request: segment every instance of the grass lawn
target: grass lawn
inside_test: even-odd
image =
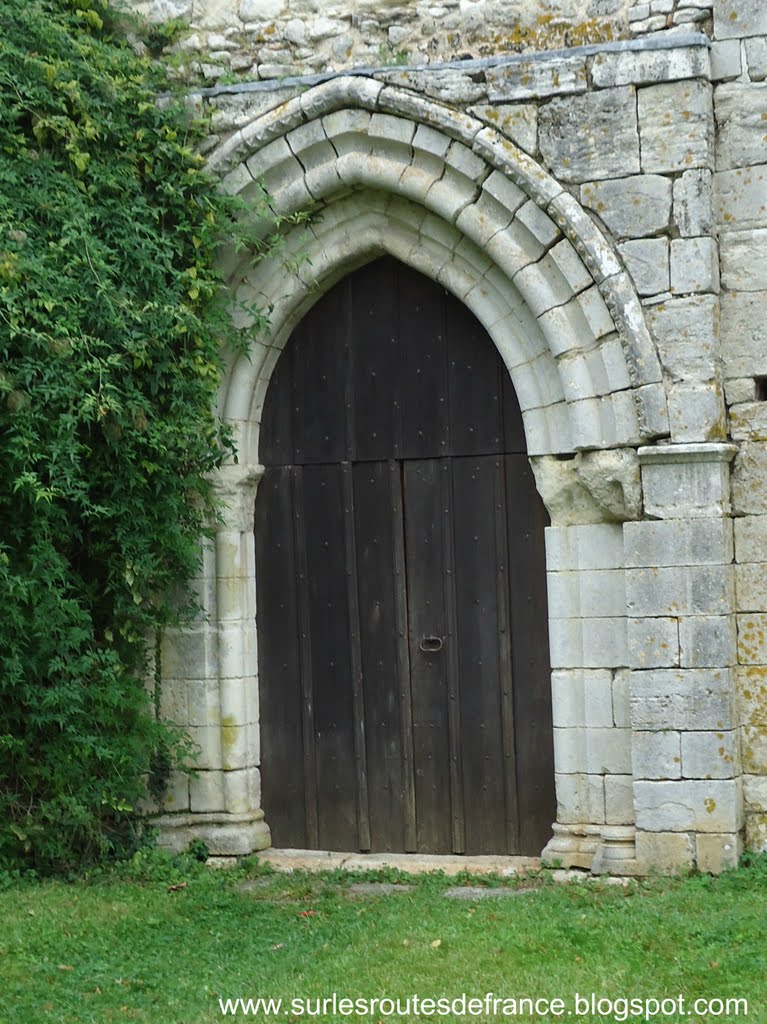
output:
[[[361,877],[338,873],[277,875],[252,862],[238,872],[220,873],[140,855],[138,861],[92,879],[75,882],[10,883],[0,894],[0,1024],[37,1024],[132,1021],[148,1024],[198,1024],[226,1020],[415,1021],[514,1020],[502,1014],[381,1014],[357,1016],[331,1012],[302,1016],[291,1012],[223,1015],[217,999],[262,996],[286,999],[324,996],[371,997],[485,997],[559,997],[565,1001],[564,1014],[525,1014],[516,1020],[591,1022],[642,1020],[644,1016],[573,1011],[574,995],[649,998],[747,998],[748,1016],[676,1013],[651,1017],[674,1024],[743,1019],[759,1024],[767,1021],[767,858],[717,879],[652,880],[624,887],[594,882],[557,884],[543,876],[521,883],[536,890],[518,896],[470,901],[448,899],[442,894],[457,881],[439,876],[404,877],[378,873],[378,880],[398,878],[414,885],[410,893],[352,896],[347,889]],[[490,886],[510,885],[490,878]]]

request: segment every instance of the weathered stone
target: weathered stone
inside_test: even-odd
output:
[[[600,775],[572,774],[556,775],[557,821],[563,824],[574,823],[580,824],[585,822],[597,824],[604,822],[605,811],[604,804],[604,777]]]
[[[284,14],[287,7],[287,0],[240,0],[239,13],[240,19],[244,22],[251,22],[268,21]]]
[[[728,779],[740,774],[739,736],[735,730],[710,732],[682,732],[681,738],[682,772],[684,779]]]
[[[683,173],[673,184],[674,220],[682,237],[695,237],[713,234],[715,225],[713,204],[711,172],[705,169],[694,169]]]
[[[491,900],[518,897],[528,895],[535,895],[539,890],[532,888],[491,887],[483,886],[457,886],[444,891],[443,896],[450,899],[467,900]]]
[[[590,67],[593,84],[599,88],[662,82],[666,81],[709,77],[709,57],[705,47],[671,50],[602,52],[591,59]]]
[[[485,98],[487,90],[484,83],[475,81],[476,76],[458,69],[422,71],[387,71],[376,76],[386,83],[417,91],[421,94],[435,98],[444,103],[461,107]]]
[[[722,39],[761,35],[767,33],[767,9],[764,5],[762,0],[716,0],[714,7],[714,25],[716,38]]]
[[[736,606],[739,612],[758,611],[767,607],[767,576],[761,563],[752,564],[736,565],[735,569],[736,589]]]
[[[765,143],[767,139],[767,120],[764,115],[767,110],[767,84],[726,83],[718,87],[715,93],[715,105],[717,126],[716,161],[717,169],[721,171],[738,167],[764,163],[765,157]]]
[[[695,851],[695,837],[685,833],[649,832],[638,831],[636,835],[636,850],[637,862],[646,873],[674,874],[689,869],[693,866]]]
[[[710,237],[673,239],[671,243],[671,290],[676,294],[682,294],[719,291],[719,259],[716,240]]]
[[[735,727],[735,711],[730,669],[658,669],[632,672],[631,712],[633,729],[638,730],[654,731],[673,730],[727,730]]]
[[[469,108],[468,112],[484,121],[508,137],[530,155],[534,155],[537,150],[537,135],[538,107],[534,104],[496,104],[482,104]]]
[[[540,150],[547,165],[558,181],[579,182],[636,174],[639,170],[639,142],[636,119],[635,90],[629,86],[584,95],[554,99],[542,107],[539,114],[539,142]]]
[[[681,734],[677,731],[633,731],[632,736],[632,756],[633,774],[635,779],[681,779]]]
[[[767,349],[767,319],[764,314],[767,304],[767,292],[732,291],[723,293],[721,297],[721,343],[725,377],[742,378],[763,374],[765,370],[764,354]]]
[[[719,518],[707,521],[696,519],[676,519],[656,521],[631,522],[624,525],[625,567],[644,567],[705,564],[717,565],[730,563],[734,556],[732,520]]]
[[[639,131],[641,143],[641,167],[644,172],[675,172],[697,167],[711,168],[713,158],[714,128],[710,84],[696,80],[688,82],[662,84],[638,89]],[[684,131],[674,130],[681,120],[685,127]]]
[[[618,247],[627,269],[633,280],[639,295],[652,295],[668,291],[669,285],[669,241],[665,238],[651,238],[626,241]]]
[[[554,756],[556,772],[570,774],[581,772],[595,775],[612,774],[624,774],[631,771],[630,747],[630,730],[612,728],[601,729],[592,727],[586,729],[578,728],[554,729]]]
[[[722,234],[720,241],[720,253],[722,273],[722,284],[728,291],[767,291],[767,229],[756,229],[747,231],[729,231]]]
[[[738,514],[767,514],[767,445],[763,442],[747,442],[740,445],[734,464],[732,487],[733,510]]]
[[[488,99],[492,102],[534,98],[561,94],[584,93],[588,86],[585,57],[574,56],[549,60],[522,60],[489,68],[486,73]]]
[[[635,817],[634,804],[633,777],[629,774],[611,774],[605,776],[604,784],[605,792],[605,823],[612,825],[633,825]]]
[[[637,617],[629,617],[627,621],[627,631],[629,662],[631,666],[640,669],[646,669],[660,667],[675,667],[679,665],[679,644],[678,623],[676,618],[653,617],[649,618]]]
[[[743,780],[744,786],[744,803],[746,811],[752,813],[763,813],[767,811],[767,776],[753,775],[745,775]]]
[[[721,230],[725,231],[732,227],[742,228],[764,226],[767,221],[767,165],[762,165],[721,172],[714,176],[714,192],[716,199],[717,215]],[[767,262],[767,253],[764,258]]]
[[[767,76],[767,38],[763,37],[750,38],[745,41],[746,58],[749,78],[753,81],[763,81]]]
[[[629,614],[636,616],[727,615],[733,608],[734,586],[731,567],[720,565],[676,567],[626,569],[626,604]]]
[[[156,23],[160,23],[173,20],[183,20],[187,19],[191,16],[193,5],[192,0],[154,0],[149,11],[149,21]]]
[[[738,662],[742,665],[767,665],[767,614],[750,612],[737,615],[738,643]]]
[[[677,443],[688,443],[718,441],[723,441],[726,435],[726,417],[722,387],[718,381],[704,382],[684,382],[672,384],[668,389],[668,406],[672,440]]]
[[[408,884],[399,883],[369,882],[360,882],[358,883],[352,883],[346,890],[346,894],[351,897],[370,896],[385,896],[407,894],[413,891],[413,886]]]
[[[735,520],[735,556],[738,563],[759,562],[767,562],[767,516],[755,515],[757,516],[746,516]]]
[[[700,834],[696,836],[696,868],[701,872],[717,875],[727,870],[737,868],[743,847],[743,840],[740,833],[728,833],[723,835],[713,834]]]
[[[730,40],[717,40],[712,43],[710,55],[711,59],[711,81],[716,82],[739,77],[742,69],[740,40],[734,39]]]
[[[718,833],[739,831],[742,823],[740,781],[727,780],[636,781],[635,786],[636,816],[637,827],[645,830],[670,831],[689,831]]]
[[[576,669],[552,671],[552,695],[553,723],[555,727],[564,728],[584,727],[591,728],[609,728],[613,726],[612,687],[612,673],[608,670],[593,669],[589,670]]]
[[[760,441],[767,440],[767,406],[764,401],[760,400],[755,402],[743,403],[732,408],[730,412],[730,432],[733,440]]]
[[[714,296],[703,295],[688,298],[672,299],[648,308],[647,315],[650,328],[657,343],[662,365],[674,381],[689,380],[709,381],[716,377],[719,348],[719,304]]]
[[[736,638],[735,621],[732,615],[724,616],[696,616],[684,617],[679,620],[681,663],[682,667],[716,667],[733,665],[736,661]]]
[[[758,852],[763,852],[767,851],[767,814],[761,814],[757,815],[748,815],[746,819],[745,838],[745,845],[747,849]]]
[[[581,187],[581,202],[595,212],[617,239],[633,239],[654,234],[667,228],[670,216],[672,187],[670,179],[657,175],[640,175],[612,180],[589,182]]]

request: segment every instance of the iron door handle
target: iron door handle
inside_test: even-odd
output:
[[[440,651],[443,646],[443,638],[436,636],[423,636],[419,644],[420,650],[426,653],[435,653]]]

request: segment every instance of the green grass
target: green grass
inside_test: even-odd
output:
[[[136,1021],[148,1024],[201,1024],[228,1019],[267,1020],[266,1016],[222,1016],[217,997],[346,995],[351,996],[434,996],[533,995],[571,999],[574,992],[637,997],[747,997],[750,1022],[767,1022],[767,860],[760,858],[751,866],[717,879],[651,880],[625,888],[597,883],[556,884],[540,876],[534,893],[514,898],[468,902],[445,899],[441,892],[456,880],[421,875],[411,893],[350,899],[348,885],[359,877],[341,873],[280,875],[267,873],[255,864],[234,873],[217,873],[144,855],[132,864],[81,882],[11,882],[0,894],[0,1024]],[[375,1022],[464,1019],[436,1015],[348,1018]],[[570,1022],[612,1022],[617,1016],[572,1014]],[[345,1017],[326,1014],[298,1019],[340,1022]],[[735,1018],[684,1016],[689,1023]],[[467,1019],[482,1021],[513,1018],[478,1015]],[[522,1017],[542,1023],[557,1017]],[[678,1016],[654,1018],[680,1024]]]

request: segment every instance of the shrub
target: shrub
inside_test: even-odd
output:
[[[233,447],[212,409],[222,367],[222,342],[241,345],[223,302],[213,260],[219,241],[237,230],[237,204],[216,190],[194,149],[201,131],[179,102],[158,108],[156,95],[168,86],[160,67],[139,57],[112,31],[102,0],[0,0],[0,431],[0,865],[24,865],[40,871],[63,870],[131,849],[146,774],[168,769],[186,754],[182,738],[154,715],[146,687],[153,636],[195,613],[187,581],[199,564],[199,541],[215,515],[209,475]]]

